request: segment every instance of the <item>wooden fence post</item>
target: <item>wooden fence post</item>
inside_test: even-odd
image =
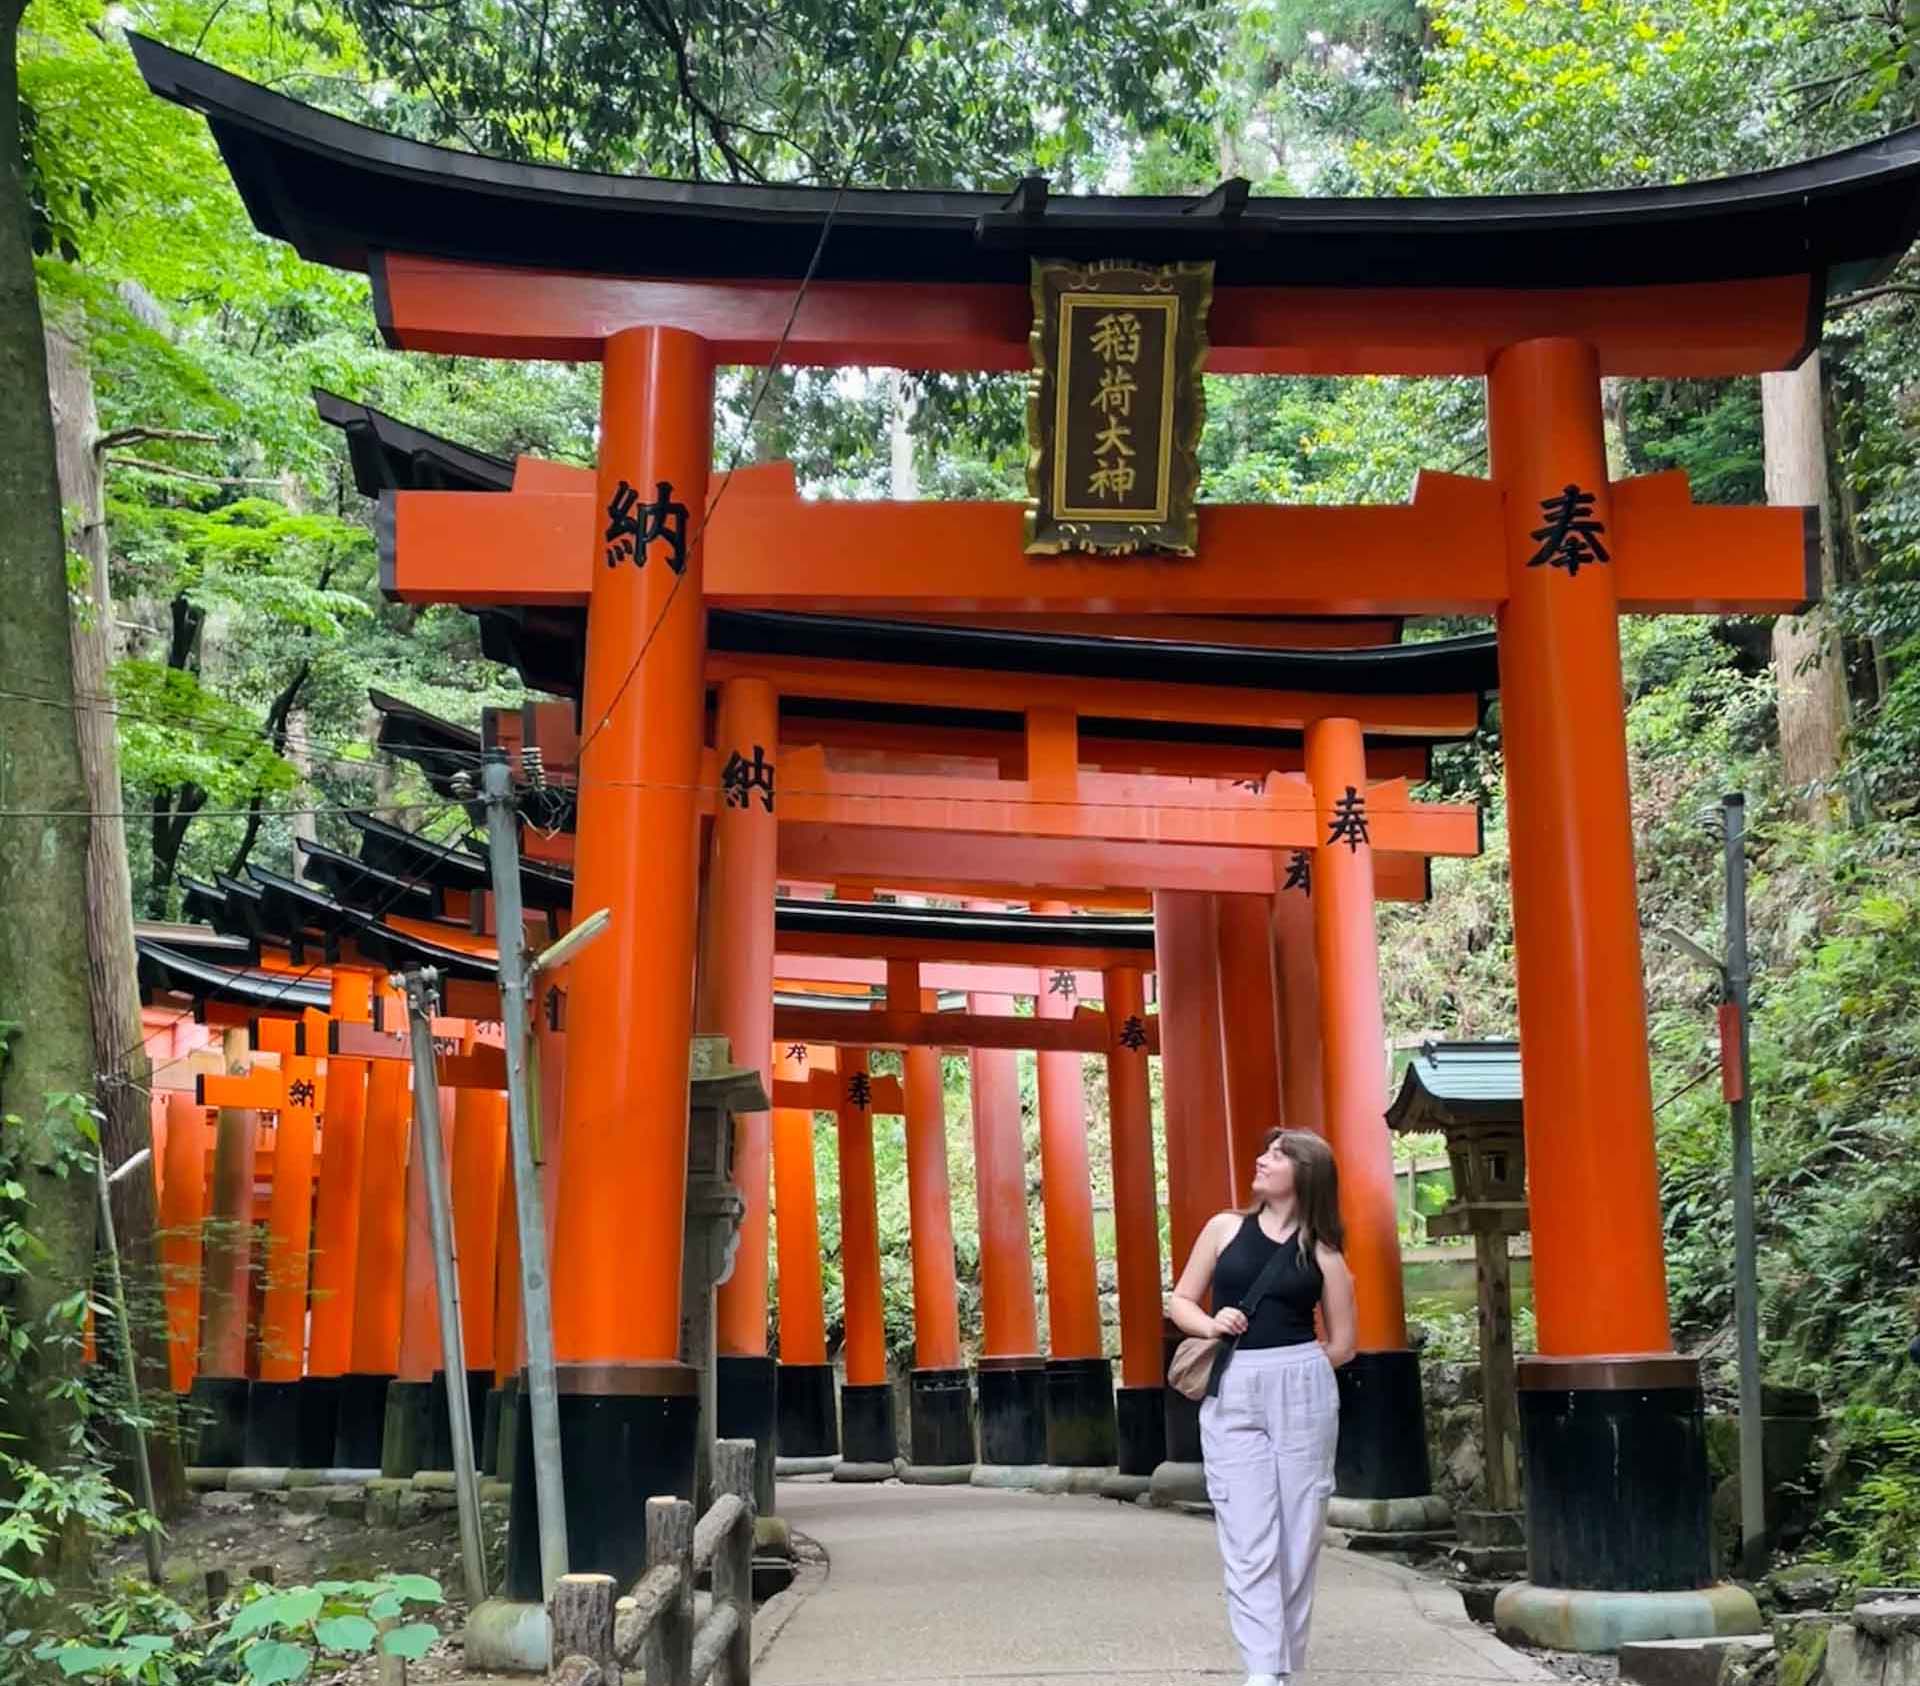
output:
[[[742,1511],[729,1537],[716,1552],[712,1567],[712,1589],[715,1606],[731,1602],[737,1614],[736,1626],[714,1674],[719,1686],[749,1686],[751,1671],[752,1560],[755,1535],[754,1507],[756,1446],[752,1440],[719,1440],[714,1451],[713,1485],[716,1496],[729,1493],[741,1499]]]
[[[604,1681],[618,1681],[614,1644],[614,1603],[616,1584],[611,1575],[585,1573],[564,1575],[556,1583],[550,1607],[551,1644],[550,1653],[552,1671],[557,1672],[570,1657],[580,1656],[597,1666]]]
[[[677,1595],[648,1630],[641,1654],[648,1686],[690,1686],[693,1631],[693,1507],[689,1501],[659,1497],[648,1499],[646,1512],[647,1568],[667,1564],[679,1570]]]

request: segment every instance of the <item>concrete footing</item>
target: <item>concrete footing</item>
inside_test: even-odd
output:
[[[1156,1467],[1150,1479],[1149,1494],[1151,1503],[1161,1508],[1185,1504],[1205,1504],[1209,1502],[1203,1463],[1169,1460]],[[1168,1390],[1170,1397],[1178,1397]]]
[[[546,1607],[541,1603],[489,1598],[471,1610],[464,1631],[464,1658],[466,1671],[485,1672],[502,1671],[545,1675],[549,1669],[550,1631]]]
[[[1452,1513],[1446,1501],[1433,1493],[1382,1499],[1335,1496],[1329,1501],[1327,1520],[1328,1526],[1355,1533],[1429,1535],[1446,1530],[1452,1524]]]
[[[1641,1686],[1718,1686],[1727,1660],[1750,1665],[1774,1649],[1770,1635],[1756,1634],[1630,1642],[1619,1649],[1620,1676]]]
[[[1041,1464],[1025,1465],[977,1464],[968,1477],[970,1485],[988,1489],[1030,1491],[1050,1495],[1075,1494],[1097,1496],[1101,1490],[1101,1483],[1115,1473],[1111,1468],[1067,1467]]]
[[[790,1479],[819,1476],[831,1476],[841,1461],[838,1454],[817,1456],[777,1457],[775,1463],[776,1476],[781,1479]]]
[[[898,1465],[893,1461],[868,1461],[844,1458],[837,1463],[832,1473],[832,1480],[839,1483],[877,1483],[895,1479]]]
[[[1649,1592],[1558,1589],[1520,1582],[1503,1589],[1495,1599],[1494,1622],[1500,1637],[1560,1650],[1590,1652],[1612,1651],[1636,1641],[1760,1633],[1764,1628],[1756,1601],[1744,1588],[1725,1583],[1696,1590]]]
[[[904,1484],[931,1486],[968,1485],[975,1466],[970,1463],[962,1464],[932,1465],[905,1463],[900,1466],[899,1478]]]
[[[1150,1497],[1151,1476],[1128,1473],[1121,1471],[1103,1476],[1099,1488],[1100,1496],[1122,1502],[1136,1502],[1141,1499]]]

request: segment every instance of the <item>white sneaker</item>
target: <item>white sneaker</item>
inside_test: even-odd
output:
[[[1262,1673],[1249,1676],[1243,1686],[1282,1686],[1282,1677],[1271,1673]]]

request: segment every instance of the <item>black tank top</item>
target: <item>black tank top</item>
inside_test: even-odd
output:
[[[1276,1244],[1262,1230],[1256,1213],[1245,1217],[1236,1235],[1219,1253],[1214,1270],[1212,1296],[1214,1307],[1243,1306],[1257,1278],[1277,1250],[1285,1254],[1277,1279],[1260,1303],[1238,1345],[1243,1351],[1292,1346],[1315,1340],[1314,1312],[1322,1293],[1323,1277],[1316,1257],[1302,1261],[1297,1232]]]

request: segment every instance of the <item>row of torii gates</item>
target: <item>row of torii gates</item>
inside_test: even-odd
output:
[[[573,1564],[630,1575],[641,1559],[644,1496],[691,1482],[698,1408],[679,1342],[691,1037],[716,1032],[773,1087],[773,1123],[742,1117],[735,1154],[747,1225],[719,1319],[729,1427],[830,1417],[792,1136],[790,1047],[839,1046],[838,1083],[868,1048],[903,1048],[915,1237],[917,1406],[960,1375],[933,1139],[935,1048],[971,1051],[983,1262],[982,1426],[1133,1462],[1192,1450],[1163,1400],[1145,1060],[1159,1042],[1173,1252],[1238,1191],[1249,1141],[1279,1119],[1324,1129],[1339,1155],[1360,1300],[1360,1357],[1343,1380],[1342,1490],[1366,1499],[1417,1498],[1427,1488],[1416,1361],[1407,1349],[1390,1191],[1374,901],[1424,886],[1424,858],[1477,846],[1475,816],[1410,801],[1429,744],[1473,731],[1490,684],[1488,640],[1396,646],[1404,615],[1495,618],[1540,1347],[1521,1367],[1531,1585],[1510,1609],[1552,1632],[1573,1600],[1629,1600],[1642,1635],[1748,1619],[1712,1580],[1698,1366],[1673,1350],[1666,1301],[1621,696],[1619,613],[1794,613],[1820,594],[1814,511],[1695,506],[1682,474],[1609,478],[1601,377],[1724,377],[1794,366],[1816,342],[1824,302],[1895,262],[1920,222],[1916,133],[1759,176],[1624,193],[1395,202],[1260,200],[1234,182],[1201,199],[969,194],[724,186],[603,178],[446,152],[372,133],[136,38],[153,89],[204,112],[257,226],[312,259],[369,274],[381,332],[401,350],[599,361],[604,374],[597,469],[490,461],[367,412],[344,413],[363,478],[379,482],[385,589],[402,602],[466,604],[533,685],[577,700],[520,726],[570,788],[572,883],[547,912],[612,908],[613,933],[573,963],[549,1058],[554,1281]],[[1225,373],[1485,377],[1490,476],[1423,475],[1406,507],[1201,506],[1193,556],[1029,555],[1020,504],[808,502],[780,464],[712,474],[714,370],[727,362],[981,371],[1028,369],[1034,260],[1211,261],[1208,368]],[[331,893],[263,875],[215,890],[263,943],[325,941],[341,968],[428,951],[477,991],[451,1015],[486,1019],[487,897],[363,854],[308,866]],[[1121,1292],[1121,1388],[1110,1442],[1074,1060],[1108,1060]],[[839,1109],[848,1297],[846,1426],[867,1432],[862,1391],[882,1386],[871,1212],[870,1106]],[[1009,1049],[1039,1055],[1050,1354],[1039,1351]],[[786,982],[879,986],[860,1014],[778,999]],[[766,1357],[768,1183],[781,1222],[779,1363]],[[1027,915],[858,905],[873,890],[1030,906]],[[512,1559],[529,1565],[533,1496],[515,1482]],[[1540,544],[1554,509],[1580,512],[1580,545]],[[834,886],[834,900],[776,905],[777,884]],[[931,1011],[924,991],[965,990],[965,1011]],[[401,914],[423,883],[456,900]]]

